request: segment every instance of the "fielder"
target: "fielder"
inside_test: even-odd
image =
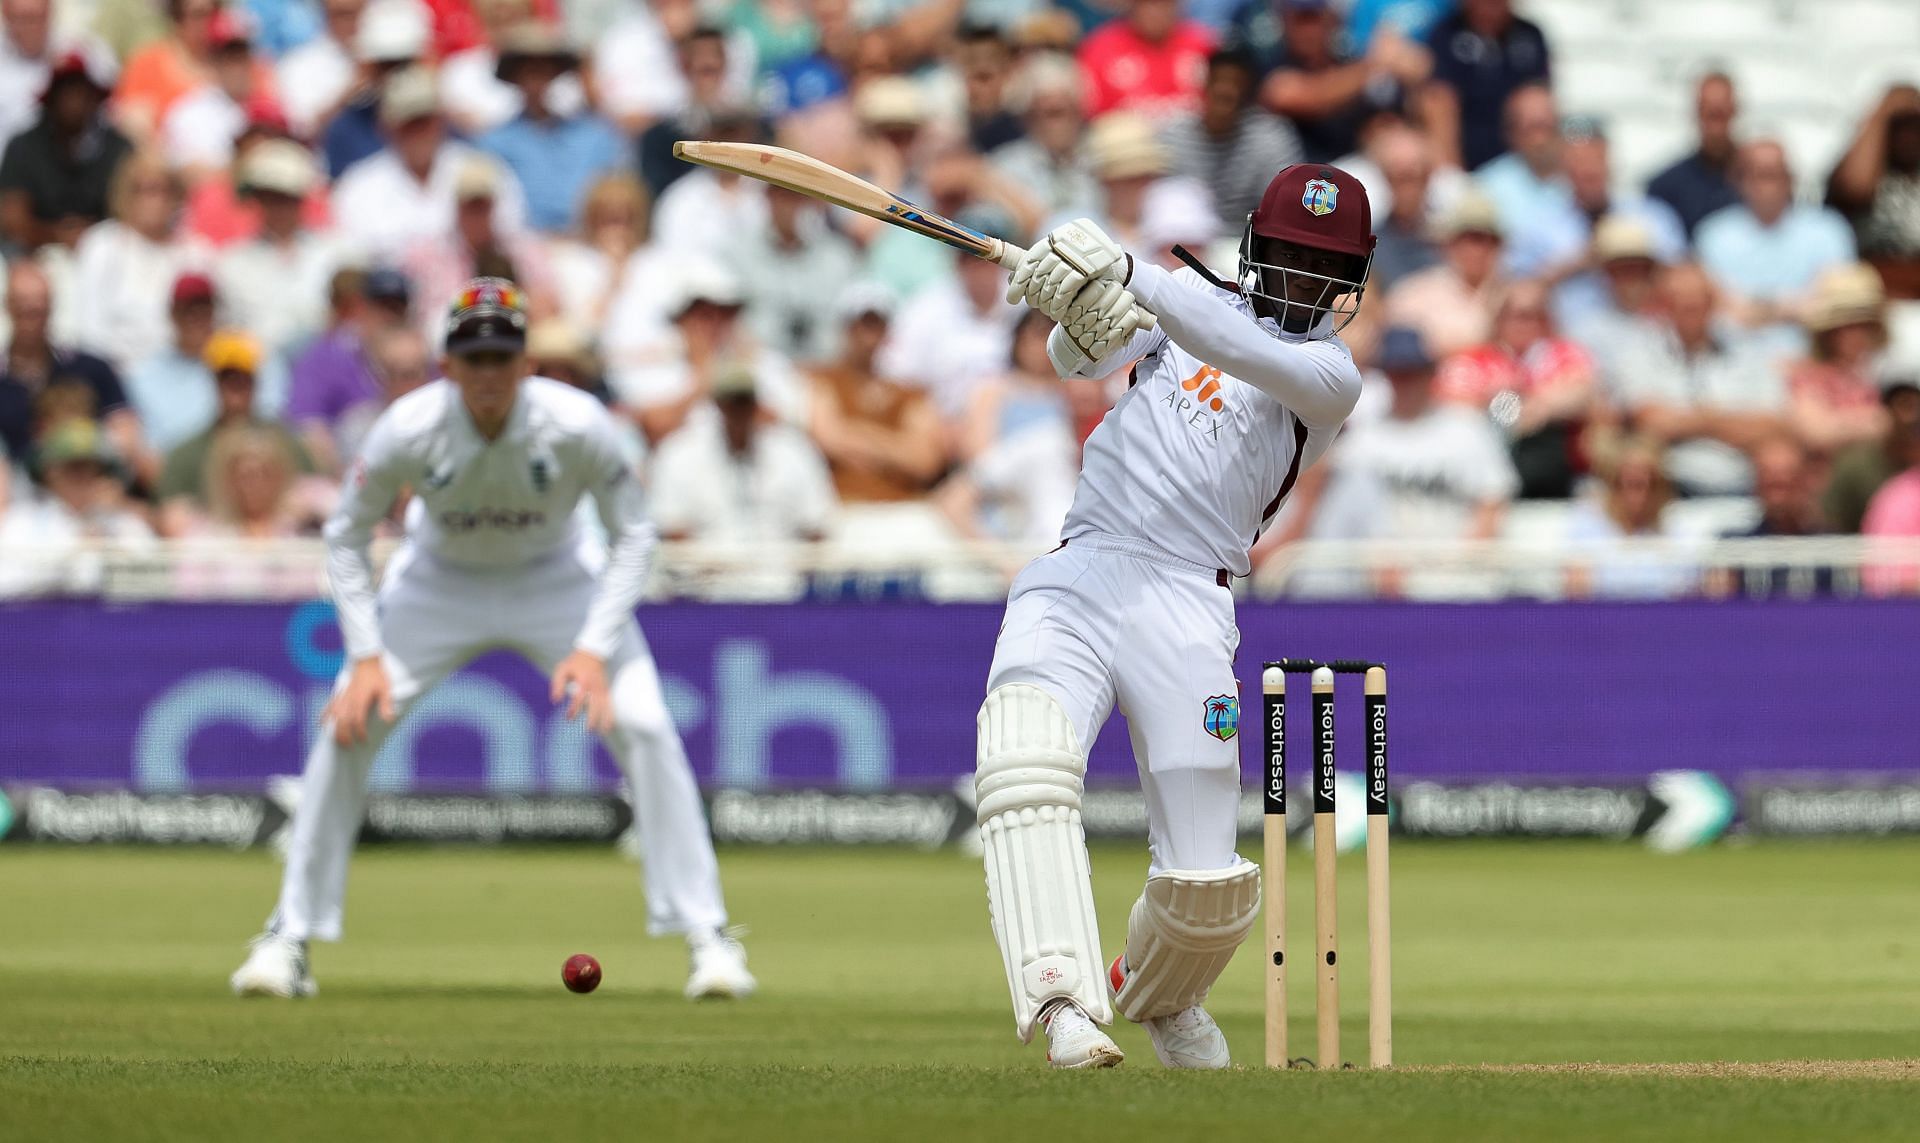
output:
[[[1201,1003],[1258,916],[1259,867],[1234,853],[1239,785],[1236,631],[1229,578],[1250,573],[1250,550],[1306,468],[1324,452],[1359,397],[1360,375],[1337,333],[1357,312],[1373,252],[1369,203],[1359,181],[1334,167],[1290,165],[1273,178],[1242,234],[1238,284],[1223,283],[1194,262],[1174,274],[1128,254],[1085,219],[1051,231],[1014,272],[1007,295],[1059,320],[1047,349],[1061,375],[1102,376],[1137,358],[1131,386],[1085,443],[1083,468],[1060,547],[1030,564],[1014,581],[978,721],[976,786],[990,909],[1023,1043],[1044,1025],[1053,1067],[1114,1067],[1124,1055],[1103,1029],[1114,1011],[1145,1026],[1158,1057],[1169,1068],[1225,1068],[1231,1061],[1224,1037]],[[1116,703],[1125,715],[1149,814],[1151,860],[1147,882],[1129,917],[1125,949],[1109,968],[1103,962],[1079,810],[1088,748]]]
[[[372,426],[337,512],[326,528],[331,580],[348,657],[306,765],[278,905],[231,984],[239,995],[306,996],[315,993],[306,942],[340,939],[348,864],[364,812],[368,772],[384,740],[413,703],[472,658],[491,648],[509,647],[551,675],[551,694],[602,737],[630,783],[643,856],[650,933],[683,933],[691,953],[688,998],[747,996],[755,986],[739,942],[729,934],[714,854],[694,778],[663,701],[655,665],[633,616],[657,540],[609,415],[591,395],[550,379],[528,375],[525,310],[517,287],[502,278],[477,278],[455,298],[446,326],[445,379],[402,396]],[[390,562],[376,596],[368,547],[375,527],[407,487],[406,543]],[[605,552],[576,526],[581,496],[591,495],[610,540]]]

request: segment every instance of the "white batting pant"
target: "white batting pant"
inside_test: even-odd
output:
[[[562,553],[530,568],[485,572],[448,567],[407,548],[394,558],[380,591],[380,623],[397,722],[415,702],[470,660],[496,647],[516,651],[547,675],[570,652],[596,587],[597,569],[575,552]],[[726,921],[716,861],[696,783],[662,696],[657,670],[637,624],[630,619],[620,644],[607,662],[615,728],[604,740],[629,781],[642,851],[649,932],[655,935],[724,926]],[[323,726],[305,765],[300,802],[292,820],[282,891],[268,929],[294,939],[339,940],[348,866],[365,810],[369,770],[393,726],[374,715],[368,721],[368,741],[345,748],[335,744],[330,723]]]
[[[1209,700],[1238,697],[1232,661],[1239,641],[1231,592],[1216,581],[1216,572],[1183,562],[1145,545],[1108,537],[1082,536],[1028,565],[1014,581],[990,672],[988,693],[1007,683],[1030,683],[1046,690],[1062,704],[1083,748],[1089,747],[1116,703],[1126,718],[1148,813],[1152,871],[1221,869],[1233,866],[1240,779],[1237,735],[1224,739],[1208,731]]]

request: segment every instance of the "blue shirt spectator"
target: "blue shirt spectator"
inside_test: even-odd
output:
[[[1453,14],[1457,6],[1455,0],[1355,0],[1348,14],[1348,28],[1356,44],[1369,44],[1378,28],[1389,27],[1414,42],[1426,42],[1435,26],[1443,19]]]
[[[381,151],[385,145],[385,138],[380,129],[378,117],[379,100],[377,94],[370,94],[346,104],[330,121],[321,138],[321,150],[327,166],[329,180],[336,179],[350,166]]]
[[[1564,170],[1563,137],[1553,96],[1545,85],[1525,84],[1508,99],[1505,117],[1509,150],[1480,169],[1474,177],[1483,193],[1492,201],[1507,232],[1516,234],[1532,228],[1540,219],[1568,208],[1572,198]]]
[[[1699,143],[1696,149],[1656,175],[1647,186],[1648,195],[1665,203],[1676,212],[1691,239],[1700,222],[1715,211],[1740,201],[1730,175],[1735,151],[1731,128],[1738,108],[1732,79],[1719,72],[1702,77],[1697,88],[1696,109]]]
[[[1742,202],[1714,213],[1700,224],[1695,240],[1700,262],[1733,299],[1735,313],[1747,326],[1783,325],[1794,320],[1793,305],[1806,293],[1822,270],[1855,259],[1854,235],[1842,217],[1825,207],[1794,204],[1792,176],[1782,147],[1764,139],[1741,147],[1735,170]]]
[[[253,48],[275,59],[315,37],[321,30],[320,6],[305,0],[245,0],[244,8],[253,19]]]
[[[1502,135],[1503,113],[1510,96],[1525,84],[1550,80],[1549,50],[1545,37],[1536,25],[1513,15],[1511,0],[1465,0],[1462,10],[1435,25],[1430,37],[1435,85],[1452,98],[1435,101],[1436,130],[1441,138],[1457,138],[1461,165],[1470,171],[1479,169],[1506,150]]]
[[[1269,111],[1292,122],[1307,162],[1332,162],[1358,151],[1362,126],[1381,109],[1398,109],[1404,101],[1404,85],[1425,75],[1426,54],[1417,48],[1371,57],[1348,34],[1331,0],[1273,0],[1248,6],[1236,23],[1228,43],[1252,56],[1264,77],[1259,86],[1259,102]]]
[[[498,47],[497,77],[519,89],[524,104],[518,116],[478,138],[477,146],[501,159],[517,176],[526,194],[528,222],[537,230],[554,234],[570,229],[585,189],[600,176],[627,164],[627,143],[611,124],[591,112],[562,117],[550,111],[549,93],[557,79],[578,67],[579,60],[556,27],[530,22],[507,30]]]

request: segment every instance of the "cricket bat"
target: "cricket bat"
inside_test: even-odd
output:
[[[959,224],[939,214],[920,207],[862,179],[812,157],[788,149],[769,145],[706,141],[678,141],[672,151],[681,160],[731,171],[872,217],[886,223],[930,237],[966,253],[1013,270],[1027,255],[1023,248]]]

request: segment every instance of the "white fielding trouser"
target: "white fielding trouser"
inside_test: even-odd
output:
[[[380,592],[380,626],[397,722],[413,703],[473,658],[496,647],[516,651],[547,676],[570,651],[596,588],[597,569],[586,554],[564,551],[527,567],[488,571],[451,567],[404,548],[389,567]],[[654,935],[725,926],[726,920],[716,861],[696,783],[663,699],[657,669],[636,623],[629,619],[624,637],[606,664],[616,726],[604,741],[629,781],[642,851],[649,932]],[[365,809],[369,770],[393,726],[375,714],[368,722],[368,740],[347,748],[336,745],[330,723],[323,725],[305,765],[300,802],[292,820],[282,891],[268,929],[294,939],[339,940],[348,865]],[[344,685],[351,663],[335,685]]]
[[[1234,865],[1240,772],[1237,733],[1218,736],[1229,720],[1221,704],[1238,698],[1233,661],[1239,638],[1230,590],[1218,583],[1214,571],[1185,563],[1146,545],[1110,537],[1081,536],[1024,568],[1012,587],[989,678],[988,693],[1007,683],[1030,683],[1050,693],[1064,708],[1082,750],[1088,750],[1116,703],[1126,717],[1149,820],[1151,871],[1224,869]]]

